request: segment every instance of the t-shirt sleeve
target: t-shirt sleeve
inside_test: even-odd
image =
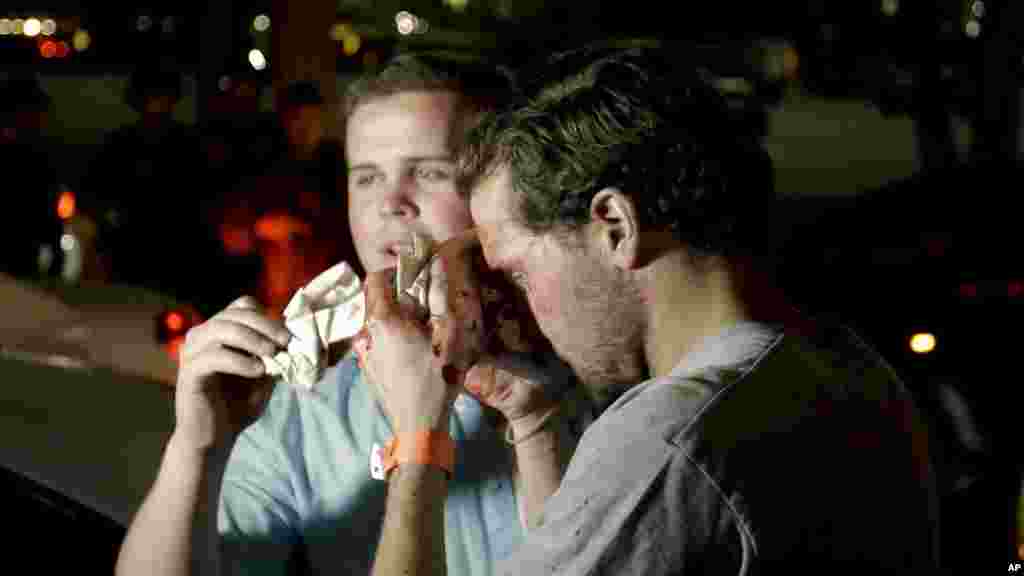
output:
[[[689,446],[672,443],[667,433],[693,413],[692,400],[668,388],[649,396],[618,414],[593,424],[582,439],[558,491],[545,503],[543,523],[528,533],[521,549],[500,566],[499,573],[566,575],[586,574],[677,575],[691,572],[700,573],[714,565],[713,573],[736,574],[745,554],[732,506],[689,454]],[[706,553],[713,548],[718,557],[712,558]],[[719,546],[708,546],[715,540]]]
[[[300,522],[290,487],[287,459],[280,454],[280,445],[274,443],[269,433],[258,424],[247,429],[239,438],[231,454],[222,485],[218,515],[218,528],[220,536],[222,574],[281,575],[296,573],[293,566],[301,552]]]

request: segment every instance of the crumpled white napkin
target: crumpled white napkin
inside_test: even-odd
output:
[[[311,391],[326,366],[328,345],[356,335],[362,327],[365,319],[365,298],[360,280],[348,263],[342,262],[322,273],[297,291],[284,310],[285,324],[292,336],[286,348],[275,355],[261,357],[268,375],[280,375],[285,382],[302,390]]]
[[[366,313],[366,301],[362,283],[348,263],[341,262],[319,275],[297,291],[284,310],[285,324],[292,336],[286,348],[273,356],[261,356],[268,375],[281,376],[286,383],[304,391],[311,391],[327,367],[328,345],[356,336],[363,329]],[[425,281],[415,281],[423,274],[430,274],[424,265],[428,261],[431,245],[428,237],[414,234],[412,250],[399,258],[396,291],[409,293],[421,307],[427,307]]]

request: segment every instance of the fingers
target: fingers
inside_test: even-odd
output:
[[[265,367],[260,359],[247,354],[224,347],[218,347],[205,350],[202,354],[195,356],[190,362],[182,364],[179,382],[186,382],[203,380],[202,376],[218,373],[234,375],[249,378],[257,378],[265,374]]]
[[[291,336],[281,321],[266,317],[260,305],[251,297],[241,297],[212,318],[189,331],[182,349],[179,381],[195,385],[211,374],[218,373],[230,374],[250,378],[262,376],[266,370],[258,356],[271,356],[287,345]]]
[[[261,309],[229,308],[214,316],[211,320],[229,322],[244,325],[282,346],[286,346],[292,337],[281,319],[268,318]]]
[[[430,316],[436,318],[443,318],[448,316],[450,312],[448,302],[448,291],[449,287],[446,264],[444,257],[434,257],[431,262],[429,271],[430,277],[428,295],[427,300]]]
[[[269,345],[274,348],[287,346],[291,336],[281,321],[269,318],[264,315],[260,306],[252,298],[244,297],[236,301],[207,321],[189,331],[186,336],[186,343],[182,353],[183,358],[206,348],[212,343],[227,344],[255,354],[263,354]]]
[[[557,357],[545,358],[540,362],[531,355],[520,353],[505,352],[496,357],[488,355],[481,358],[467,373],[465,386],[470,393],[481,399],[489,402],[504,396],[508,392],[507,388],[521,381],[545,396],[556,398],[572,383],[571,369]]]
[[[510,391],[515,379],[514,375],[500,368],[496,358],[489,356],[482,358],[467,371],[464,385],[468,392],[486,404],[493,406],[505,398]]]
[[[254,298],[247,295],[243,295],[227,306],[227,308],[236,308],[257,310],[261,309],[259,302]]]
[[[256,356],[271,356],[284,347],[260,332],[243,323],[222,319],[213,319],[190,332],[190,338],[181,352],[182,362],[189,362],[195,357],[212,348],[229,347]]]

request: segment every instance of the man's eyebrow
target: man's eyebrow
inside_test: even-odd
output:
[[[433,156],[411,156],[400,158],[403,163],[417,164],[431,162],[450,163],[454,163],[455,159],[450,155],[437,155]],[[370,162],[364,162],[349,167],[349,171],[368,170],[380,170],[380,168],[376,163]]]
[[[453,156],[449,155],[438,155],[436,156],[417,156],[405,157],[401,160],[411,163],[436,162],[453,163],[455,160]]]

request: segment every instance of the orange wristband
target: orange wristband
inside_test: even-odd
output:
[[[454,469],[455,453],[455,444],[447,433],[433,430],[421,430],[414,433],[395,437],[385,445],[379,454],[379,463],[375,467],[373,463],[375,456],[371,454],[371,472],[374,477],[380,479],[385,479],[390,472],[400,464],[409,463],[416,463],[437,466],[445,470],[450,477]]]

